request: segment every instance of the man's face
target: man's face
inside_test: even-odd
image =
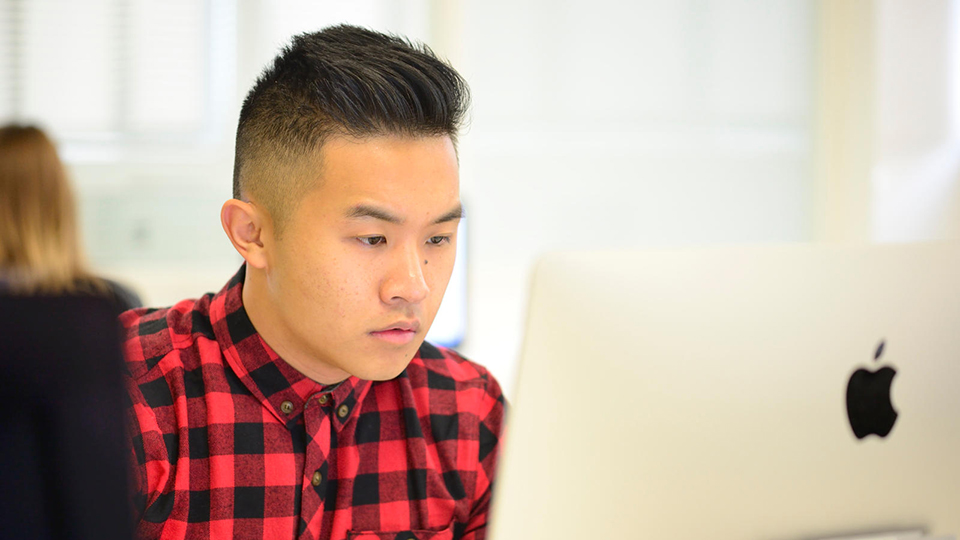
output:
[[[359,141],[336,137],[322,146],[319,186],[308,193],[288,220],[281,238],[267,249],[266,294],[274,316],[274,338],[281,343],[270,343],[291,365],[320,382],[333,382],[354,375],[364,379],[383,380],[393,378],[405,368],[421,344],[436,315],[454,266],[460,210],[458,164],[453,144],[448,136],[436,137],[375,137]]]

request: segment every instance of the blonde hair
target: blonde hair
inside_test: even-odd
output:
[[[105,284],[90,274],[86,268],[78,233],[73,195],[65,170],[53,143],[41,129],[31,126],[8,125],[0,128],[0,279],[7,281],[9,288],[18,293],[55,293],[83,291],[104,291]]]

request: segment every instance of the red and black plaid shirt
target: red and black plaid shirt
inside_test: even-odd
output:
[[[221,292],[161,310],[135,310],[123,314],[126,343],[137,488],[138,536],[144,538],[201,540],[206,538],[435,540],[483,538],[505,404],[497,381],[483,368],[449,351],[425,343],[404,372],[392,381],[372,382],[352,377],[331,388],[312,381],[281,360],[259,336],[242,306],[241,291],[244,274],[243,268]]]

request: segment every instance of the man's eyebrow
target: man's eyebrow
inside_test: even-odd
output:
[[[396,216],[384,210],[371,206],[363,204],[358,204],[353,207],[347,212],[346,216],[348,219],[369,218],[373,218],[395,224],[399,224],[403,222],[403,220]]]
[[[394,224],[401,224],[405,221],[385,210],[372,206],[364,204],[359,204],[354,206],[347,212],[346,217],[350,219],[372,218]],[[441,217],[434,221],[435,224],[441,224],[461,219],[464,213],[462,205],[458,205],[457,207],[441,216]]]
[[[461,219],[463,216],[463,209],[462,205],[458,205],[456,208],[445,214],[436,220],[434,224],[441,224]]]

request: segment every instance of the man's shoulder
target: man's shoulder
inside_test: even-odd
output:
[[[455,440],[470,440],[477,443],[481,461],[492,470],[493,465],[492,456],[497,445],[507,404],[501,388],[495,377],[483,366],[465,358],[453,350],[425,343],[408,367],[405,379],[400,379],[401,384],[409,384],[414,407],[422,421],[426,421],[429,426],[428,432],[439,442]]]
[[[157,367],[166,358],[176,354],[179,362],[199,362],[195,355],[179,353],[185,350],[194,350],[199,340],[217,341],[210,318],[209,310],[212,293],[197,299],[184,300],[172,306],[164,308],[138,308],[123,313],[120,317],[124,354],[128,370],[133,379],[138,379]]]
[[[433,390],[460,390],[468,388],[478,388],[499,393],[499,385],[491,373],[483,366],[466,358],[452,349],[424,342],[407,369],[407,374],[414,386],[425,386]]]

